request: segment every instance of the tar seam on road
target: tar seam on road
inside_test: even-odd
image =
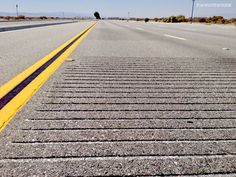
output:
[[[35,70],[27,76],[20,82],[14,85],[16,86],[11,89],[10,91],[3,96],[0,95],[0,131],[3,129],[10,120],[16,113],[42,85],[49,77],[50,75],[54,73],[54,72],[71,53],[75,48],[82,40],[92,29],[96,24],[96,23],[87,28],[81,33],[72,39],[71,39],[69,43],[56,53],[48,60]],[[51,69],[52,71],[47,73],[36,86],[33,86],[27,96],[24,96],[24,99],[19,102],[16,97],[24,90],[38,77],[46,70],[54,64],[56,63],[56,62],[61,56],[62,60],[58,61],[58,65]],[[8,84],[9,85],[13,85],[10,81],[0,88],[0,91],[5,89],[3,88],[9,88]],[[9,104],[15,99],[16,99],[15,103]],[[8,111],[4,110],[5,108],[5,107],[9,107],[7,108],[6,108]],[[9,113],[9,108],[11,110]]]

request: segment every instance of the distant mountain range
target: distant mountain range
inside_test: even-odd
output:
[[[93,13],[89,14],[90,13],[81,13],[65,12],[45,12],[33,13],[23,12],[18,13],[21,15],[32,17],[46,16],[51,17],[64,17],[62,16],[67,17],[92,17],[93,15]],[[0,16],[16,16],[16,13],[6,12],[0,12]]]

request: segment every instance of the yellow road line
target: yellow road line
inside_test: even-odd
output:
[[[0,110],[0,132],[4,128],[11,119],[22,107],[36,92],[48,79],[59,67],[64,61],[74,50],[83,39],[88,35],[91,30],[95,27],[96,23],[87,28],[76,36],[60,46],[49,54],[33,65],[24,71],[4,85],[0,88],[0,99],[8,93],[25,79],[28,77],[51,58],[77,38],[81,36],[75,43],[71,46],[58,58],[46,69],[27,86],[17,95],[4,107]],[[87,32],[84,35],[80,36],[85,32]]]

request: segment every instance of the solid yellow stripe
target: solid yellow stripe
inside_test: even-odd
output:
[[[11,119],[22,107],[36,92],[48,79],[59,67],[64,61],[73,51],[78,45],[88,34],[95,26],[96,23],[87,28],[81,33],[58,48],[38,62],[32,66],[15,78],[9,82],[9,86],[7,86],[3,87],[8,89],[13,88],[26,78],[32,73],[45,63],[47,61],[58,52],[83,33],[87,30],[88,30],[84,35],[80,38],[68,49],[55,61],[36,78],[27,86],[15,97],[3,108],[0,111],[0,131],[4,129],[4,128]],[[17,82],[17,84],[13,82],[13,81]],[[16,79],[20,79],[20,81],[18,80]],[[1,92],[2,88],[0,88]],[[91,28],[90,30],[87,29]]]
[[[55,55],[69,44],[75,39],[83,33],[89,28],[94,25],[94,24],[88,27],[82,32],[77,35],[63,44],[53,51],[37,62],[31,66],[15,77],[11,80],[7,82],[7,83],[0,87],[0,98],[2,98],[4,96],[14,88],[26,78],[39,68],[50,59]]]

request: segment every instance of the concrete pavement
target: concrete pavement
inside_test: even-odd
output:
[[[206,27],[193,27],[189,25],[183,25],[196,31],[187,31],[176,25],[164,30],[159,28],[157,24],[130,23],[111,21],[101,21],[71,56],[75,61],[65,63],[47,82],[0,134],[2,150],[0,154],[0,174],[7,176],[104,176],[112,175],[117,176],[216,176],[236,176],[236,101],[235,40],[230,27],[224,30],[216,29],[214,33],[222,34],[222,36],[208,35],[213,29]],[[222,50],[222,46],[229,46],[229,51]],[[172,28],[178,28],[177,32]],[[226,36],[223,32],[228,31]],[[55,34],[54,39],[58,39]],[[182,40],[177,37],[187,39]]]

